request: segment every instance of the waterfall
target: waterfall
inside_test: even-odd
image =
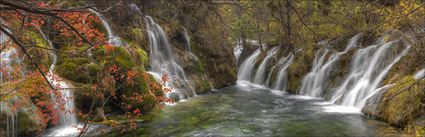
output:
[[[18,132],[17,134],[18,128],[18,111],[20,111],[21,110],[15,111],[11,111],[12,109],[8,106],[12,106],[9,104],[14,104],[18,99],[17,95],[13,97],[4,101],[0,102],[0,112],[6,115],[6,117],[5,119],[1,119],[2,121],[5,120],[6,125],[1,125],[4,126],[5,126],[6,131],[4,133],[0,133],[0,137],[2,135],[4,135],[7,137],[18,137]]]
[[[0,53],[0,84],[4,84],[2,83],[9,81],[14,80],[12,73],[13,72],[20,68],[21,68],[20,70],[23,77],[24,75],[24,70],[19,66],[21,66],[22,61],[23,60],[18,57],[18,50],[14,47],[12,45],[10,39],[7,35],[2,32],[0,32],[0,49],[5,48]],[[13,112],[11,108],[10,109],[10,104],[14,104],[19,99],[18,96],[13,96],[13,97],[0,101],[0,112],[5,114],[6,116],[5,120],[6,125],[4,125],[6,130],[4,134],[0,134],[0,135],[4,135],[8,137],[17,137],[18,135],[18,125],[19,127],[18,118],[18,111],[21,111],[20,110]],[[0,18],[0,21],[4,22],[5,21]],[[6,29],[7,32],[8,30],[11,34],[10,30]],[[18,67],[16,69],[15,63]],[[5,46],[11,46],[9,47],[3,47]]]
[[[388,58],[389,51],[394,44],[399,42],[395,41],[391,41],[383,44],[378,45],[374,45],[358,50],[355,54],[352,61],[349,75],[342,84],[342,85],[338,87],[331,97],[331,101],[342,105],[351,106],[355,106],[361,108],[363,107],[367,99],[374,95],[382,88],[378,87],[382,81],[393,65],[399,61],[401,57],[405,56],[410,48],[410,46],[408,46],[398,55],[394,58]]]
[[[6,48],[2,50],[0,54],[0,66],[2,67],[2,71],[0,71],[0,78],[1,82],[4,80],[9,81],[7,80],[11,80],[11,72],[13,71],[13,67],[12,65],[19,60],[16,56],[17,56],[17,49],[13,47],[4,47]],[[8,44],[5,44],[9,39],[4,33],[0,32],[0,48],[2,48]],[[5,72],[7,73],[4,73]]]
[[[146,27],[146,31],[148,35],[149,39],[150,53],[150,71],[149,73],[153,75],[158,81],[161,81],[161,77],[168,76],[169,80],[164,87],[171,89],[171,92],[166,94],[167,98],[171,98],[176,100],[176,101],[184,99],[196,95],[195,91],[189,82],[186,78],[184,70],[182,68],[174,59],[173,53],[168,38],[165,33],[161,26],[157,24],[151,16],[145,16]]]
[[[258,49],[250,56],[239,66],[238,73],[238,80],[249,81],[251,80],[252,74],[255,67],[255,62],[260,53],[260,49]]]
[[[311,96],[318,97],[322,96],[324,90],[325,90],[327,83],[328,85],[328,80],[329,74],[332,69],[333,65],[338,61],[341,56],[345,54],[351,49],[357,46],[357,42],[360,37],[361,34],[357,34],[357,35],[350,39],[347,46],[344,51],[335,53],[330,55],[326,62],[325,59],[330,50],[326,49],[322,50],[317,54],[316,53],[316,57],[314,60],[312,69],[305,77],[302,82],[302,85],[300,90],[300,94]]]
[[[115,36],[110,25],[106,20],[104,16],[100,13],[92,9],[89,9],[89,11],[93,13],[97,16],[98,16],[101,21],[107,32],[108,37],[106,38],[108,38],[108,42],[115,46],[119,46],[123,45],[123,43],[120,38],[120,37]]]
[[[199,61],[199,59],[196,55],[192,53],[191,46],[190,37],[188,32],[186,28],[184,27],[182,28],[184,29],[183,33],[185,40],[186,43],[185,44],[186,51],[187,51],[193,60],[198,61]]]
[[[259,56],[261,52],[261,47],[255,51],[247,58],[242,62],[238,69],[238,81],[243,81],[250,82],[277,90],[281,90],[282,91],[286,89],[287,81],[287,68],[292,64],[294,56],[291,54],[286,57],[282,57],[276,64],[270,67],[270,60],[275,56],[279,49],[278,47],[274,47],[266,52],[266,55],[256,69],[256,63]],[[234,49],[235,57],[237,61],[242,51],[242,41],[239,41]],[[270,81],[273,76],[274,72],[277,68],[278,70],[275,82],[271,84]],[[251,40],[247,40],[248,43],[253,44],[258,44],[258,42]]]
[[[71,92],[72,85],[68,83],[54,73],[54,69],[56,64],[57,58],[56,54],[52,51],[50,54],[52,60],[52,64],[51,64],[49,69],[49,73],[47,76],[49,83],[55,88],[60,89],[57,91],[61,94],[59,95],[61,96],[57,97],[53,94],[51,96],[52,100],[56,103],[56,109],[58,109],[59,117],[59,124],[55,130],[47,136],[70,136],[78,134],[78,129],[74,126],[79,126],[77,120],[74,110],[75,110],[75,108],[72,90]],[[40,33],[43,37],[48,43],[51,48],[53,48],[53,46],[51,41],[40,29]]]
[[[276,47],[272,48],[272,49],[268,51],[266,56],[263,60],[261,64],[259,66],[256,72],[254,77],[254,81],[253,82],[257,84],[264,85],[265,85],[265,76],[267,72],[267,66],[270,58],[277,53],[277,47]]]
[[[284,58],[281,58],[277,64],[273,65],[270,69],[267,77],[265,83],[266,86],[270,87],[273,85],[269,83],[271,82],[270,81],[274,71],[278,66],[279,65],[283,63],[281,63]]]
[[[424,77],[425,77],[425,68],[415,73],[414,78],[416,80],[418,80]]]
[[[286,90],[288,81],[287,80],[287,70],[292,63],[293,61],[294,56],[291,54],[288,56],[283,58],[279,61],[278,65],[281,65],[281,67],[277,75],[277,79],[274,85],[273,89],[278,90],[282,90],[280,91]]]
[[[184,27],[183,29],[185,30],[183,32],[186,43],[185,46],[187,51],[191,53],[191,46],[189,34],[186,28]]]
[[[236,46],[233,50],[236,61],[237,64],[238,62],[238,61],[243,49],[243,47],[242,43],[243,45],[242,41],[238,41],[236,44]]]

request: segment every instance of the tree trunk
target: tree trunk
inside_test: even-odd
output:
[[[291,4],[290,0],[286,0],[286,6],[285,4],[286,8],[286,29],[287,33],[286,31],[287,36],[286,41],[287,41],[287,45],[290,46],[292,45],[291,38],[292,29],[291,22]]]
[[[256,24],[258,32],[258,39],[261,51],[262,52],[266,51],[265,50],[263,46],[262,37],[262,33],[260,29],[260,24],[258,19],[256,22]]]

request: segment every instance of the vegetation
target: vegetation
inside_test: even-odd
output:
[[[425,134],[425,129],[418,118],[425,114],[425,99],[424,78],[414,80],[411,75],[425,66],[425,36],[423,32],[425,20],[425,9],[424,2],[415,0],[236,0],[153,0],[128,1],[116,0],[109,1],[97,0],[91,1],[77,0],[71,1],[49,0],[0,0],[0,36],[5,37],[0,40],[0,52],[2,56],[0,67],[0,103],[6,103],[10,111],[0,112],[0,117],[7,117],[10,112],[26,118],[19,120],[19,135],[30,135],[41,134],[48,128],[58,124],[60,113],[75,113],[84,125],[79,136],[83,136],[93,123],[105,124],[118,129],[124,134],[138,127],[138,120],[145,114],[162,108],[164,104],[174,102],[165,96],[171,89],[166,86],[170,80],[168,75],[163,75],[158,82],[148,71],[149,67],[150,49],[149,37],[146,33],[144,15],[150,15],[156,18],[170,40],[176,51],[175,60],[181,64],[188,78],[195,86],[196,93],[207,93],[212,87],[220,88],[234,84],[237,79],[237,67],[239,62],[235,61],[232,51],[235,44],[241,42],[244,49],[254,49],[248,40],[257,40],[261,51],[257,64],[265,57],[266,51],[273,47],[280,47],[277,56],[272,59],[273,64],[280,58],[294,53],[294,63],[288,68],[289,91],[296,93],[303,78],[310,70],[316,51],[323,47],[318,42],[329,41],[345,42],[347,38],[359,33],[366,33],[363,43],[373,43],[372,39],[385,35],[384,40],[396,37],[412,47],[407,56],[397,63],[386,78],[383,84],[395,84],[384,95],[376,117],[396,126],[405,128],[410,126],[414,127],[414,134],[421,136]],[[53,80],[68,83],[73,91],[76,110],[65,110],[66,101],[62,97],[62,90],[60,84],[54,84]],[[107,29],[115,30],[125,46],[111,42]],[[191,54],[187,54],[183,29],[190,34]],[[332,77],[337,78],[350,68],[342,68]],[[350,57],[342,57],[342,63],[349,64]],[[102,20],[109,22],[112,28],[105,28]],[[104,20],[93,12],[98,12],[105,15]],[[340,50],[339,43],[330,50]],[[0,126],[0,135],[7,129]],[[395,47],[393,53],[403,49]],[[131,4],[134,4],[141,9],[135,9]],[[199,121],[190,119],[184,122]],[[3,60],[4,57],[15,61]],[[243,53],[240,58],[247,58]],[[273,74],[277,72],[267,72]]]

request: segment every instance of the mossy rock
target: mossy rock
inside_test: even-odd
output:
[[[18,129],[15,131],[18,136],[35,136],[39,134],[42,129],[46,126],[46,124],[41,122],[42,121],[40,117],[34,113],[33,112],[37,111],[38,108],[34,106],[34,105],[29,98],[28,98],[23,95],[17,95],[21,106],[20,107],[17,111],[16,113],[12,113],[8,107],[7,106],[3,108],[0,112],[0,124],[0,136],[7,136],[6,134],[7,126],[5,125],[10,125],[12,121],[11,122],[13,114],[17,121],[15,121],[15,126],[17,125]],[[8,100],[9,103],[14,103],[13,99],[9,99],[11,100]],[[5,102],[0,102],[1,103],[7,103]]]
[[[126,97],[128,99],[124,100],[123,99],[124,103],[128,104],[132,106],[133,109],[138,108],[144,112],[147,112],[153,109],[157,104],[156,97],[159,96],[165,96],[160,84],[156,82],[152,75],[142,71],[138,71],[138,73],[143,73],[142,76],[138,76],[132,80],[136,83],[130,84],[124,84],[120,90],[121,92],[120,94]],[[133,95],[142,96],[142,102],[138,102],[133,100],[129,100],[128,97],[135,96]],[[154,84],[158,87],[161,87],[156,89],[157,88],[150,87],[149,83]],[[143,77],[143,76],[147,76],[145,77],[147,78]]]
[[[97,82],[96,77],[97,73],[99,73],[102,69],[97,65],[91,62],[89,59],[85,58],[65,58],[58,63],[57,71],[60,76],[78,83],[95,83]]]
[[[40,129],[42,128],[38,126],[37,121],[36,121],[30,117],[33,117],[29,114],[21,111],[19,111],[17,116],[14,117],[17,119],[17,123],[15,123],[15,127],[17,124],[18,129],[15,133],[19,136],[33,136],[38,134]],[[7,130],[7,126],[5,125],[9,125],[12,126],[10,122],[11,122],[11,117],[4,113],[0,113],[0,119],[2,119],[0,123],[2,125],[0,128],[0,136],[9,136],[6,134]],[[6,123],[7,122],[8,122],[10,123]],[[9,133],[10,135],[10,130]]]
[[[413,86],[408,90],[402,91],[406,88],[413,84],[416,80],[411,76],[406,76],[394,86],[388,90],[384,97],[385,102],[383,103],[382,114],[383,119],[389,122],[390,124],[398,126],[404,126],[409,123],[413,121],[418,117],[425,114],[425,92],[423,92],[425,89],[425,81],[423,80]]]
[[[112,56],[115,56],[114,61],[114,63],[123,68],[127,70],[132,68],[136,66],[136,64],[133,60],[131,56],[125,49],[120,47],[121,48],[114,48],[116,49],[112,54],[111,52]]]
[[[142,99],[142,103],[140,104],[141,108],[142,113],[143,112],[147,112],[153,110],[157,105],[157,98],[153,95],[152,95],[148,94],[150,95],[145,95]]]
[[[165,96],[165,94],[162,89],[163,88],[156,88],[158,89],[150,88],[155,96]],[[150,83],[154,84],[158,86],[162,87],[162,85],[156,81],[154,77],[152,75],[148,74],[149,79],[148,77],[149,83]]]
[[[30,114],[29,112],[19,111],[18,114],[18,134],[20,136],[32,136],[37,133],[40,129],[39,125],[36,119],[32,118],[34,114]]]
[[[100,104],[101,102],[94,97],[95,95],[91,93],[95,93],[94,92],[92,88],[93,86],[90,84],[74,83],[75,90],[73,90],[74,100],[76,109],[82,112],[83,113],[88,113],[90,110],[91,104],[95,101],[94,107],[99,107],[103,105],[104,104]]]
[[[301,52],[296,53],[294,57],[295,57],[293,63],[289,66],[288,71],[288,82],[288,90],[293,92],[294,93],[297,91],[300,86],[301,85],[299,85],[306,74],[310,71],[311,67],[311,62],[313,62],[314,58],[315,51],[313,47],[315,46],[305,46],[305,49]]]
[[[205,80],[200,77],[193,78],[195,79],[195,92],[198,94],[200,94],[208,92],[209,89],[212,88],[209,82],[210,81]]]
[[[93,57],[98,59],[97,61],[102,63],[104,64],[111,63],[116,65],[126,70],[129,70],[137,66],[132,57],[130,53],[123,47],[111,47],[113,48],[109,51],[108,52],[105,48],[105,46],[101,46],[97,48],[92,52],[93,56]]]
[[[149,59],[147,54],[146,51],[140,48],[136,48],[136,51],[138,54],[137,53],[138,57],[138,61],[140,61],[140,64],[138,65],[144,66],[148,66],[149,64]]]

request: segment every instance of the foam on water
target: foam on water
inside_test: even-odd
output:
[[[290,96],[289,97],[289,98],[303,100],[323,100],[323,98],[317,97],[308,96],[300,95],[292,95]]]
[[[355,114],[362,114],[361,111],[361,109],[356,107],[350,106],[333,105],[331,105],[322,107],[324,110],[322,111],[329,113],[341,113],[348,114],[346,113]]]

